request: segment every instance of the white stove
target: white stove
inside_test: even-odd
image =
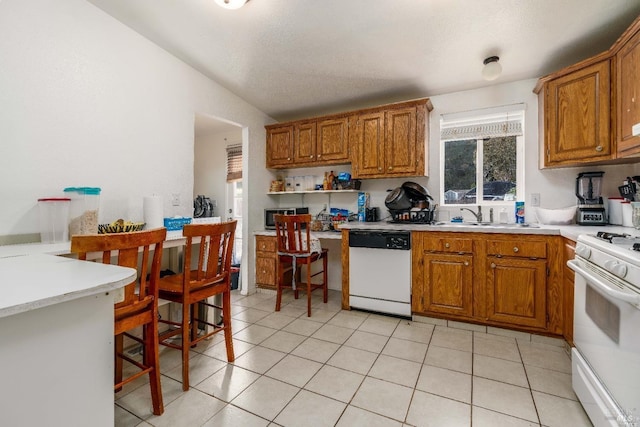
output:
[[[572,351],[573,388],[594,426],[640,426],[640,237],[621,234],[599,232],[595,235],[579,235],[576,247],[576,258],[567,264],[575,271],[574,304],[574,339],[575,347]]]

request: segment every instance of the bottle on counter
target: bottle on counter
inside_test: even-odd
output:
[[[323,190],[327,190],[331,188],[329,188],[328,173],[326,172],[324,173],[323,186]]]

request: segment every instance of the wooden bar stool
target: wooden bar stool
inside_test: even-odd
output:
[[[124,287],[124,300],[115,303],[115,320],[114,324],[115,346],[115,381],[114,390],[118,391],[126,384],[146,374],[149,375],[153,409],[153,414],[160,415],[164,412],[160,376],[158,344],[158,284],[161,265],[163,244],[166,237],[166,228],[159,228],[154,230],[124,233],[87,235],[74,235],[71,239],[71,252],[77,253],[80,260],[87,260],[87,253],[102,252],[101,261],[106,264],[111,264],[113,259],[119,265],[138,269],[138,280]],[[123,335],[142,344],[143,355],[142,362],[135,360],[123,352]],[[122,377],[123,360],[136,366],[141,370],[124,379]],[[137,327],[142,327],[142,338],[128,332]]]
[[[180,322],[165,320],[159,321],[174,327],[160,335],[160,344],[182,350],[182,378],[184,391],[189,390],[189,348],[219,332],[224,332],[228,362],[234,362],[234,356],[231,327],[230,295],[231,289],[231,266],[235,231],[237,220],[214,224],[192,224],[183,226],[183,234],[186,238],[182,273],[163,277],[159,283],[159,298],[182,304],[182,318]],[[223,314],[223,325],[219,326],[206,319],[198,318],[198,304],[221,309]],[[222,307],[206,301],[211,297],[222,293]],[[213,329],[199,334],[198,323],[207,325]],[[197,255],[197,267],[191,270],[192,255]],[[170,338],[178,335],[182,336],[178,343]],[[193,248],[199,244],[199,249]]]
[[[318,247],[314,247],[314,242],[311,237],[310,232],[311,214],[301,215],[274,215],[277,235],[277,259],[276,268],[277,284],[276,311],[280,311],[283,287],[292,288],[297,300],[299,289],[306,289],[307,295],[307,316],[311,317],[311,305],[312,291],[316,289],[322,289],[324,304],[328,299],[328,279],[327,275],[328,255],[328,249],[319,248],[319,241]],[[322,261],[322,270],[312,274],[312,264],[317,261]],[[302,283],[299,267],[306,266],[306,281]],[[312,278],[322,274],[322,283],[312,283]],[[289,271],[293,272],[291,282],[285,281],[285,274]]]

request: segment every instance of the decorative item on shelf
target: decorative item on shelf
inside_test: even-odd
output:
[[[270,187],[269,192],[280,192],[284,191],[285,185],[284,181],[282,180],[272,180],[271,183]]]
[[[328,174],[326,171],[324,174],[323,185],[322,183],[323,190],[328,190],[330,189],[329,185]]]
[[[336,189],[335,176],[332,170],[330,172],[327,178],[328,188],[324,188],[327,190],[332,190]]]

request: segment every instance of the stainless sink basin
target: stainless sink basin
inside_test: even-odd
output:
[[[539,228],[539,225],[526,223],[522,224],[514,223],[506,223],[508,224],[500,223],[476,222],[437,222],[432,225],[438,226],[467,227],[472,227],[495,228]]]

